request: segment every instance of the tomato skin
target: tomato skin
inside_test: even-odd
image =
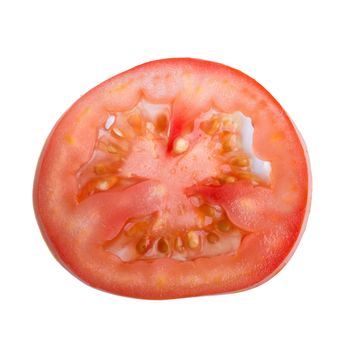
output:
[[[116,76],[97,86],[82,97],[61,117],[47,139],[39,160],[34,181],[33,198],[35,214],[42,234],[54,256],[67,270],[92,287],[115,294],[146,299],[167,299],[241,291],[260,285],[275,275],[289,260],[296,248],[305,229],[311,201],[311,173],[306,146],[296,128],[280,105],[260,84],[237,70],[216,63],[186,58],[149,62]],[[78,205],[72,193],[77,193],[76,174],[78,166],[86,161],[94,146],[96,130],[101,120],[92,116],[115,110],[128,110],[143,97],[155,103],[167,103],[177,98],[176,82],[181,73],[200,76],[199,82],[184,83],[191,85],[189,96],[181,96],[174,105],[174,128],[170,131],[169,149],[187,121],[193,119],[201,110],[207,110],[213,105],[224,111],[240,110],[247,115],[255,115],[254,128],[260,131],[254,141],[257,155],[276,163],[275,176],[284,179],[274,184],[272,201],[276,198],[283,199],[286,186],[292,181],[301,188],[291,200],[292,214],[277,212],[287,220],[277,229],[264,223],[271,213],[262,213],[258,223],[248,227],[237,215],[231,219],[244,229],[258,230],[259,234],[252,234],[244,238],[237,254],[230,256],[220,256],[180,262],[165,258],[149,262],[139,261],[124,263],[103,249],[104,242],[112,238],[131,214],[136,211],[139,215],[146,214],[150,209],[157,210],[160,204],[158,198],[149,199],[158,185],[151,181],[127,190],[114,202],[107,193],[99,193]],[[264,113],[279,117],[273,120],[275,126],[287,134],[285,141],[287,150],[294,149],[293,160],[298,175],[288,177],[283,169],[290,163],[282,158],[286,150],[265,147],[266,135],[273,137],[273,132],[264,118]],[[214,202],[223,203],[226,211],[230,212],[231,201],[225,195],[237,191],[247,196],[256,190],[243,186],[233,191],[228,185],[226,191],[205,194]],[[192,84],[203,83],[205,88],[209,78],[214,81],[211,90],[198,96],[192,90]],[[215,81],[220,76],[225,83],[226,89],[212,96],[214,90],[219,88]],[[162,79],[166,81],[165,87],[154,88],[155,82]],[[98,217],[104,224],[104,231],[94,220]],[[241,98],[230,98],[236,92]],[[111,98],[113,94],[118,94],[118,100]],[[122,213],[116,220],[114,212]]]

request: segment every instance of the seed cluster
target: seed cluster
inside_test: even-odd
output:
[[[241,123],[239,117],[234,115],[216,114],[214,114],[202,121],[197,122],[199,129],[203,132],[205,136],[210,138],[211,142],[211,147],[217,149],[217,156],[221,161],[220,175],[212,178],[207,184],[216,185],[231,184],[239,180],[248,180],[255,184],[264,184],[264,181],[258,176],[251,171],[251,160],[247,154],[243,151],[241,140],[242,136],[240,132]]]
[[[144,217],[130,218],[112,241],[106,243],[106,249],[112,252],[125,261],[166,257],[183,260],[212,255],[219,255],[225,253],[234,253],[238,246],[243,233],[231,223],[222,207],[205,202],[199,195],[185,199],[190,203],[185,210],[192,210],[197,223],[169,230],[166,224],[159,230],[159,220],[174,220],[173,216],[166,212],[160,212]],[[103,127],[99,130],[99,134],[92,157],[79,171],[77,175],[79,190],[77,196],[78,203],[96,193],[113,189],[122,190],[144,180],[142,176],[132,173],[126,173],[122,171],[124,165],[138,150],[134,149],[135,141],[146,140],[150,143],[163,143],[166,150],[169,128],[170,112],[165,106],[148,108],[141,105],[130,111],[109,115]],[[174,141],[169,157],[182,158],[178,156],[189,154],[198,139],[205,140],[209,151],[218,162],[218,168],[214,175],[201,179],[201,184],[211,186],[221,186],[243,180],[248,181],[256,185],[263,183],[261,179],[251,171],[251,159],[242,149],[239,118],[234,115],[221,114],[211,111],[200,116],[184,130]],[[170,177],[176,169],[172,168],[169,173]]]
[[[160,213],[140,218],[132,218],[128,220],[121,231],[114,240],[108,242],[107,249],[115,253],[124,260],[153,259],[163,257],[173,258],[179,260],[184,260],[201,256],[206,256],[211,246],[230,240],[240,240],[242,233],[230,221],[227,217],[222,207],[215,205],[211,205],[200,199],[200,205],[195,209],[198,219],[197,226],[173,232],[164,231],[160,233],[156,228]],[[125,252],[125,247],[128,247],[128,253]],[[119,254],[122,250],[123,254]]]
[[[165,112],[161,112],[151,119],[141,114],[140,110],[136,109],[132,111],[118,114],[117,118],[108,118],[104,127],[99,130],[99,137],[93,155],[89,162],[82,167],[77,175],[79,179],[79,191],[77,197],[78,202],[98,192],[105,191],[115,187],[121,189],[128,187],[141,181],[140,177],[121,174],[120,169],[132,150],[132,142],[137,138],[145,137],[149,139],[162,138],[166,139],[169,125],[169,117]]]

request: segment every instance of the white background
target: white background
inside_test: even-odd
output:
[[[350,31],[348,1],[165,1],[31,1],[0,1],[0,119],[1,184],[0,321],[0,348],[5,349],[304,349],[349,349],[350,287],[349,154],[350,98],[349,39]],[[287,266],[276,277],[258,288],[243,293],[165,301],[146,301],[114,296],[87,287],[62,268],[51,255],[42,239],[33,214],[31,196],[33,178],[37,159],[46,137],[59,116],[84,92],[113,75],[141,63],[154,59],[187,56],[217,61],[242,70],[260,82],[277,98],[294,120],[306,140],[311,159],[313,175],[313,202],[308,226],[297,251]]]

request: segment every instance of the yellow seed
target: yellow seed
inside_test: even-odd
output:
[[[232,151],[232,139],[233,135],[232,133],[227,131],[223,131],[220,136],[220,140],[222,145],[222,148],[224,152],[228,152]]]
[[[233,121],[234,120],[230,117],[226,117],[225,119],[224,117],[223,124],[225,128],[229,128],[231,130],[236,130],[237,128],[237,123]]]
[[[131,114],[133,115],[129,116],[128,121],[129,125],[133,127],[136,132],[140,134],[143,131],[144,127],[144,121],[141,116],[140,114]]]
[[[117,162],[116,163],[106,164],[99,164],[94,166],[94,173],[97,175],[104,175],[112,173],[116,171],[119,165]]]
[[[178,236],[177,238],[176,236],[175,243],[175,249],[179,252],[183,252],[184,250],[184,246],[182,238]]]
[[[233,176],[226,176],[222,178],[222,182],[225,183],[234,183],[236,180],[237,179]]]
[[[216,213],[215,209],[207,204],[205,204],[200,207],[201,212],[205,213],[203,214],[210,217],[214,217]]]
[[[160,133],[162,132],[166,132],[168,129],[168,119],[167,115],[163,114],[161,114],[156,120],[155,124],[156,130],[156,131]]]
[[[213,135],[217,132],[220,126],[220,123],[218,119],[216,118],[213,119],[204,121],[200,123],[200,128],[207,134],[212,136]]]
[[[111,177],[109,178],[103,179],[97,182],[96,187],[96,189],[101,190],[99,191],[104,191],[109,189],[113,186],[118,182],[118,178],[116,177]]]
[[[231,126],[233,123],[231,119],[225,119],[223,122],[224,127],[228,127],[227,128]]]
[[[112,130],[112,131],[115,135],[119,137],[123,137],[124,136],[122,131],[118,128],[114,127]]]
[[[157,248],[159,252],[164,254],[168,253],[169,249],[169,246],[167,241],[163,238],[159,239],[159,240],[157,244]]]
[[[261,179],[256,175],[252,173],[248,172],[240,172],[236,175],[241,179],[245,180],[249,180],[254,183],[254,182],[257,183],[261,182]]]
[[[105,180],[101,180],[103,181],[98,182],[96,186],[96,188],[102,191],[106,190],[110,188],[109,182]]]
[[[192,249],[194,249],[198,247],[199,245],[199,237],[197,233],[193,231],[189,231],[187,234],[187,239],[188,247]]]
[[[219,236],[217,234],[213,233],[209,233],[206,238],[207,238],[208,242],[212,244],[213,244],[217,242],[218,242],[219,238]]]
[[[189,134],[193,131],[194,127],[194,121],[190,121],[192,122],[187,123],[185,127],[182,129],[182,133],[185,134]]]
[[[245,167],[249,166],[249,160],[248,158],[244,156],[239,156],[241,157],[236,157],[231,161],[231,165],[233,166],[240,167]]]
[[[173,152],[176,154],[180,154],[185,152],[188,150],[189,146],[189,141],[181,137],[180,137],[176,139],[175,139],[173,148]]]
[[[220,231],[225,232],[226,232],[230,231],[231,227],[231,225],[229,221],[225,219],[223,220],[222,220],[217,223],[217,227]]]
[[[96,175],[101,175],[108,174],[109,172],[106,166],[102,164],[99,164],[94,166],[94,171]]]
[[[101,164],[97,164],[99,165],[94,166],[94,171],[96,175],[102,175],[108,173],[108,172],[105,165]]]
[[[150,249],[151,245],[151,241],[149,237],[144,237],[140,239],[136,245],[136,249],[139,254],[144,254]]]
[[[147,229],[148,223],[146,222],[141,221],[136,223],[130,227],[126,229],[126,232],[125,232],[127,236],[131,236],[136,235],[142,233],[144,233]]]
[[[120,153],[120,149],[117,146],[110,144],[107,147],[107,151],[112,154],[116,154]]]
[[[207,180],[207,182],[206,180],[204,184],[208,186],[220,186],[221,184],[220,180],[217,178],[211,178]]]

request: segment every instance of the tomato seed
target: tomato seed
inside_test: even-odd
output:
[[[163,238],[159,239],[159,240],[157,244],[157,248],[159,252],[164,254],[168,253],[169,249],[169,246],[167,241]]]
[[[231,162],[231,165],[234,166],[241,167],[245,167],[249,166],[249,159],[246,157],[238,157],[234,158]]]
[[[233,176],[225,176],[222,180],[223,183],[234,183],[236,180],[237,179]]]
[[[166,132],[168,128],[168,117],[164,114],[163,114],[159,116],[158,117],[156,120],[155,127],[157,132],[161,133],[162,132]]]
[[[245,180],[249,180],[253,183],[259,183],[261,180],[258,176],[252,173],[248,172],[240,172],[236,175],[240,178]]]
[[[206,237],[209,243],[213,244],[217,242],[219,240],[219,236],[217,234],[213,233],[209,233]]]
[[[136,114],[132,114],[128,119],[128,121],[129,125],[133,127],[135,131],[139,134],[142,133],[144,125],[143,126],[144,122],[141,116],[142,115]]]
[[[217,223],[217,227],[220,231],[225,232],[226,232],[230,231],[231,227],[231,225],[229,221],[225,219],[223,220],[222,220]]]
[[[112,146],[111,144],[107,146],[107,151],[112,154],[116,154],[120,153],[120,151],[117,146],[113,145]]]
[[[112,129],[112,130],[115,135],[119,137],[123,137],[124,136],[121,130],[120,129],[115,127],[115,128]]]
[[[96,186],[97,189],[102,191],[106,190],[110,188],[110,185],[108,181],[104,180],[103,180],[99,182],[98,182]]]
[[[99,164],[94,166],[94,173],[97,175],[104,175],[113,173],[117,171],[119,165],[116,161],[116,163],[106,164]]]
[[[175,249],[179,252],[183,252],[184,250],[184,246],[182,238],[178,236],[177,238],[176,236],[175,243]]]
[[[197,233],[193,231],[189,231],[187,234],[187,241],[189,248],[194,249],[198,247],[199,245],[199,237]]]
[[[232,151],[232,140],[233,134],[227,131],[223,131],[220,136],[220,140],[222,144],[222,148],[224,152],[228,152]]]
[[[173,148],[173,152],[176,154],[180,154],[183,153],[188,150],[189,146],[189,141],[181,137],[180,137],[176,139],[175,139]]]
[[[133,225],[126,230],[126,235],[128,236],[132,236],[138,234],[142,232],[144,232],[145,225],[143,225],[143,222],[140,222]]]
[[[237,122],[234,122],[231,117],[226,117],[225,119],[224,117],[223,123],[224,127],[230,129],[232,131],[236,131],[238,128]]]
[[[213,119],[211,120],[207,120],[200,123],[200,128],[207,134],[212,136],[213,135],[218,131],[220,124],[219,120],[217,119]]]
[[[107,190],[113,186],[118,182],[118,178],[116,177],[110,177],[101,180],[97,182],[95,187],[96,187],[97,190],[103,191]]]
[[[201,206],[200,209],[206,216],[213,217],[215,216],[216,212],[214,208],[207,204],[205,204]]]
[[[136,246],[136,249],[139,254],[144,254],[150,249],[151,245],[151,241],[149,237],[142,237],[138,242]]]

